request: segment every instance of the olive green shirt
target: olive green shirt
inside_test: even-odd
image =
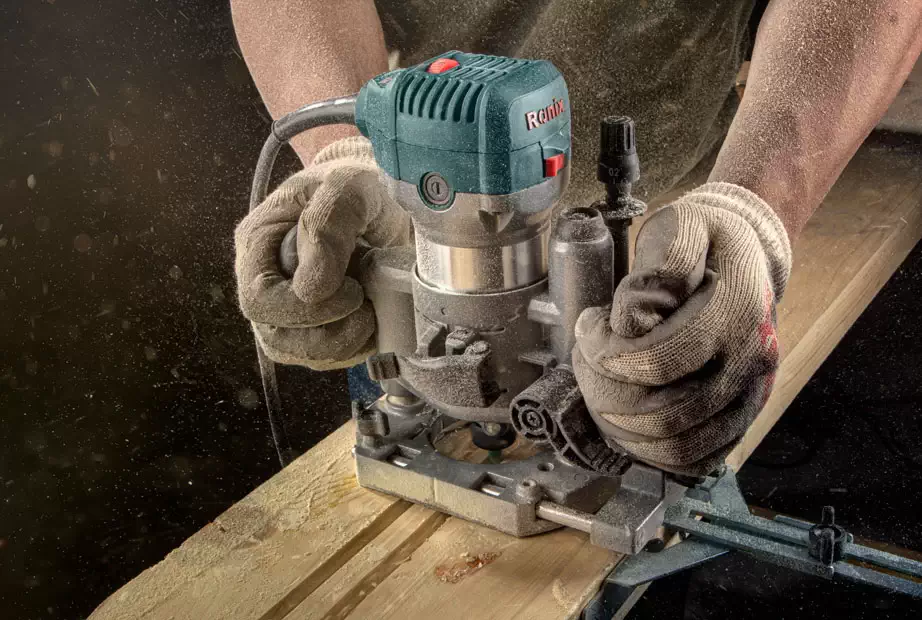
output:
[[[636,122],[642,178],[636,193],[648,199],[673,187],[722,141],[736,107],[735,79],[751,39],[747,26],[755,0],[464,0],[460,2],[425,0],[376,0],[389,50],[399,52],[399,66],[410,66],[449,50],[551,60],[563,74],[569,87],[573,124],[573,160],[570,186],[563,203],[570,205],[586,204],[602,196],[602,186],[595,180],[599,120],[605,115],[628,115]]]

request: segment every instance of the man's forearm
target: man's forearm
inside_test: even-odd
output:
[[[373,0],[274,0],[267,2],[256,0],[232,0],[231,4],[234,26],[242,52],[258,89],[273,118],[277,118],[309,102],[355,93],[369,79],[387,69],[387,55],[380,22]],[[315,129],[293,140],[292,144],[304,163],[309,163],[317,151],[338,138],[356,134],[355,127],[340,125]]]
[[[773,0],[763,18],[757,37],[745,94],[709,180],[735,183],[754,191],[776,210],[791,237],[796,237],[859,146],[886,110],[906,78],[922,48],[922,3],[915,0]]]

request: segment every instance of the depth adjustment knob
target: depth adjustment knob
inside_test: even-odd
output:
[[[600,148],[598,163],[598,180],[606,184],[635,183],[640,177],[640,169],[639,160],[636,149],[636,136],[634,120],[625,116],[609,116],[601,119]]]

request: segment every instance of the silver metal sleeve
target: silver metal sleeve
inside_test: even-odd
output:
[[[535,283],[546,277],[548,268],[548,248],[553,207],[567,183],[569,166],[558,175],[534,186],[509,194],[485,194],[457,193],[447,208],[438,210],[423,202],[417,185],[395,179],[382,172],[382,179],[389,192],[413,219],[416,240],[418,277],[426,284],[440,290],[471,294],[495,293],[521,288]]]
[[[420,279],[431,286],[444,290],[469,293],[484,293],[510,290],[530,285],[544,278],[548,269],[548,227],[544,227],[539,234],[529,239],[509,245],[473,248],[446,246],[417,235],[417,268]]]

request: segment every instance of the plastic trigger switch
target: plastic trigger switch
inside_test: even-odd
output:
[[[565,167],[565,154],[561,153],[544,159],[544,177],[554,177]]]

